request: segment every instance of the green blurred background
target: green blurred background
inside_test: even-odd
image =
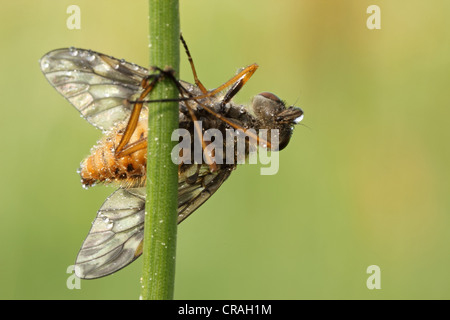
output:
[[[449,148],[450,96],[450,1],[384,1],[266,0],[181,0],[181,25],[203,83],[212,89],[233,75],[238,68],[257,62],[261,67],[235,99],[242,104],[261,91],[272,91],[291,104],[295,103],[305,111],[304,126],[297,126],[291,143],[280,155],[280,170],[276,176],[260,176],[258,165],[241,166],[213,197],[178,229],[175,299],[450,299],[450,216],[450,152]],[[49,85],[39,69],[38,58],[52,49],[71,46],[91,49],[147,66],[148,9],[146,1],[75,1],[81,8],[81,30],[68,30],[66,25],[68,1],[28,1],[3,1],[0,15],[1,37],[0,64],[2,167],[0,233],[0,299],[135,299],[139,297],[140,260],[112,276],[96,280],[82,281],[80,290],[66,289],[67,267],[72,264],[99,206],[114,189],[110,187],[81,188],[76,169],[100,135]],[[366,8],[373,3],[381,7],[381,30],[368,30]],[[374,264],[381,268],[381,290],[368,290],[366,267]],[[182,55],[181,78],[192,81],[188,64]]]

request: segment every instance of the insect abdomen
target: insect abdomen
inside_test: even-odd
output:
[[[117,182],[127,187],[136,187],[145,185],[146,165],[147,159],[145,146],[142,148],[128,155],[118,158],[115,153],[115,149],[121,139],[122,135],[117,133],[123,130],[116,130],[102,139],[92,150],[90,155],[82,162],[79,172],[82,180],[82,184],[86,187],[92,186],[98,183],[106,183]],[[130,140],[131,143],[146,139],[146,126],[140,123],[139,124]]]

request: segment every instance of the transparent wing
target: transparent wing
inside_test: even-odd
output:
[[[215,172],[211,172],[208,165],[204,164],[200,165],[194,164],[188,167],[185,171],[179,174],[178,185],[178,223],[182,222],[185,219],[206,201],[223,183],[230,175],[236,166],[234,165],[223,165]]]
[[[141,89],[140,85],[143,78],[148,75],[148,70],[137,65],[89,50],[70,48],[65,48],[52,51],[43,56],[40,61],[41,69],[50,84],[74,106],[88,122],[102,130],[110,129],[115,123],[126,120],[129,116],[133,107],[127,100],[135,100]]]
[[[75,272],[78,277],[84,279],[92,279],[102,277],[118,271],[132,262],[142,254],[142,243],[144,234],[145,188],[136,188],[126,189],[120,188],[108,197],[99,210],[90,230],[78,254],[75,265]],[[229,176],[234,168],[231,166],[213,173],[210,172],[207,165],[191,165],[184,173],[179,175],[178,210],[178,223],[184,220],[211,196]]]
[[[141,244],[143,239],[145,198],[145,188],[138,188],[124,189],[120,188],[109,196],[99,210],[90,230],[78,254],[75,265],[75,273],[79,278],[88,279],[92,279],[102,277],[110,274],[124,267],[136,259],[141,253],[142,249]]]

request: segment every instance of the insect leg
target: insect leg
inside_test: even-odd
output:
[[[239,125],[234,123],[227,118],[216,112],[207,106],[199,102],[198,102],[203,108],[205,110],[220,120],[226,123],[236,130],[239,130],[245,133],[257,142],[257,144],[264,145],[268,148],[271,148],[271,143],[268,141],[264,139],[260,139],[260,137],[247,129]]]
[[[178,89],[182,95],[187,93],[188,97],[183,97],[175,99],[151,100],[152,101],[138,99],[138,103],[145,102],[149,103],[154,102],[164,102],[183,101],[194,100],[198,102],[197,100],[206,98],[211,97],[215,95],[225,89],[231,87],[228,91],[225,96],[227,102],[229,102],[238,92],[249,79],[258,68],[258,64],[252,64],[241,71],[236,75],[226,82],[217,88],[210,91],[203,92],[203,90],[201,95],[194,96],[184,88],[174,76],[169,74],[168,76],[171,77],[173,82],[177,85]],[[162,69],[156,68],[157,71]]]
[[[192,57],[189,50],[186,42],[183,37],[181,33],[180,34],[180,39],[183,45],[189,61],[192,71],[194,77],[195,83],[204,95],[205,94],[209,91],[203,86],[203,85],[198,78],[194,64]]]
[[[199,99],[213,96],[219,92],[232,85],[232,89],[226,94],[230,93],[229,101],[241,88],[248,80],[256,70],[258,68],[258,64],[253,64],[247,67],[240,72],[235,76],[225,83],[217,88],[213,90],[209,91],[205,88],[198,78],[192,57],[189,50],[186,42],[180,33],[180,39],[185,49],[192,71],[194,77],[195,83],[204,95],[198,97]]]
[[[231,85],[231,87],[221,103],[225,104],[231,100],[234,95],[238,92],[256,70],[258,66],[255,64],[246,68],[224,84],[216,89],[205,94],[194,96],[179,83],[172,74],[168,75],[177,86],[182,97],[178,99],[166,100],[160,100],[163,101],[185,101],[192,118],[196,119],[187,101],[193,100],[205,110],[220,120],[226,123],[232,127],[245,133],[248,131],[241,126],[234,123],[227,118],[216,112],[203,103],[197,100],[212,96],[216,93]],[[261,139],[250,131],[247,134],[259,144],[266,145],[269,149],[271,146],[270,142],[264,139]],[[161,102],[156,100],[145,101],[149,103],[156,102]],[[189,97],[185,97],[186,94]]]
[[[190,92],[186,90],[174,76],[173,73],[166,75],[175,83],[182,98],[178,99],[179,102],[184,101],[190,115],[194,124],[194,128],[201,139],[202,149],[203,153],[205,156],[211,172],[215,172],[217,169],[216,163],[212,161],[210,155],[204,152],[206,147],[205,141],[203,140],[203,136],[201,128],[199,127],[197,118],[192,108],[189,104],[188,100],[193,100],[199,104],[203,106],[204,105],[196,101],[197,97],[193,96]],[[185,95],[189,96],[186,99]]]
[[[195,100],[191,93],[186,90],[179,82],[174,76],[172,72],[168,72],[157,67],[154,67],[154,70],[158,71],[174,82],[182,98],[176,99],[146,100],[148,101],[143,100],[145,97],[145,91],[149,93],[155,84],[155,80],[150,83],[149,87],[152,87],[148,90],[145,90],[137,102],[136,100],[134,104],[139,106],[139,111],[142,107],[143,103],[166,102],[173,101],[185,101],[186,106],[193,121],[194,125],[194,129],[196,130],[199,137],[203,137],[202,131],[198,124],[197,119],[193,111],[191,106],[189,105],[188,100]],[[147,140],[143,141],[138,141],[123,148],[117,152],[116,150],[116,157],[122,157],[144,148],[147,147]],[[202,153],[206,155],[205,156],[209,165],[211,172],[215,172],[218,169],[216,163],[212,161],[211,157],[206,153]],[[201,139],[202,149],[204,152],[206,145],[202,138]],[[183,100],[183,98],[186,94],[190,97]],[[130,138],[136,126],[134,125],[133,131],[131,131]],[[138,120],[139,114],[138,114],[136,120],[136,125]],[[129,137],[128,140],[124,145],[124,147],[129,140]],[[122,142],[121,140],[119,147]],[[128,124],[127,127],[128,130]]]
[[[139,150],[146,149],[147,147],[147,139],[142,139],[127,145],[116,155],[119,158],[126,156],[130,154]]]
[[[259,65],[255,64],[251,64],[253,65],[248,66],[241,71],[236,75],[226,82],[220,86],[208,92],[206,96],[213,96],[226,88],[231,86],[231,89],[226,93],[230,95],[229,101],[243,86],[250,78],[257,69]],[[202,96],[198,98],[203,98]]]
[[[206,143],[203,139],[203,134],[201,128],[199,127],[197,118],[194,113],[192,109],[193,108],[189,106],[189,104],[187,100],[185,103],[194,124],[194,128],[196,131],[201,140],[202,150],[202,152],[205,156],[211,172],[213,172],[217,171],[217,166],[215,162],[213,162],[209,154],[205,152],[206,147]]]
[[[159,81],[163,78],[169,74],[172,74],[172,70],[163,70],[159,68],[156,67],[152,68],[160,73],[158,74],[151,75],[143,79],[141,83],[143,90],[139,98],[135,103],[124,133],[120,142],[115,151],[116,156],[120,155],[123,149],[129,141],[136,128],[143,105],[145,97],[152,91],[158,81]],[[152,79],[152,81],[148,80]]]
[[[228,96],[228,102],[238,92],[249,79],[258,68],[258,64],[252,64],[241,71],[236,75],[220,86],[210,91],[203,92],[203,89],[201,95],[194,96],[187,91],[172,75],[173,80],[177,85],[177,87],[189,96],[188,98],[184,97],[185,98],[176,99],[176,101],[182,101],[202,99],[214,96],[218,93],[229,87],[231,87],[225,96]],[[163,101],[169,101],[168,99]]]

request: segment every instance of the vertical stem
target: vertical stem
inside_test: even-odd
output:
[[[171,141],[172,132],[178,128],[178,103],[149,104],[148,156],[147,165],[147,189],[144,243],[143,252],[143,270],[141,282],[141,299],[150,300],[173,299],[174,285],[177,224],[178,181],[177,166],[171,161],[171,152],[176,143]],[[150,34],[149,38],[150,66],[157,66],[163,69],[168,66],[174,69],[178,79],[179,65],[179,5],[178,0],[149,0],[149,14]],[[168,80],[164,80],[156,85],[155,89],[150,94],[150,99],[165,99],[178,97],[178,92],[174,84]]]

